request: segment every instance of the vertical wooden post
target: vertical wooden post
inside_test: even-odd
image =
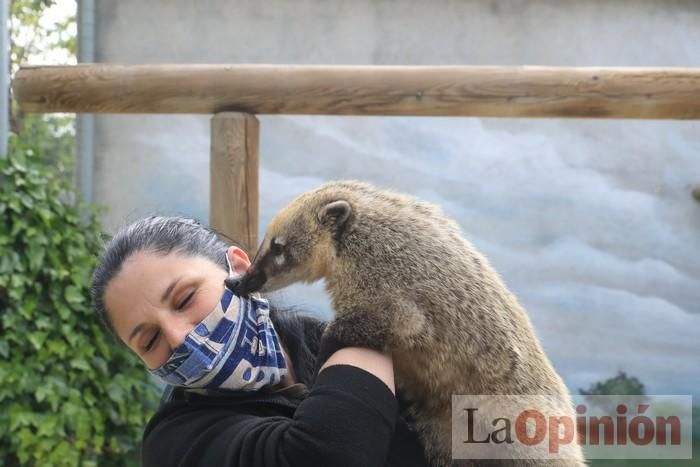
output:
[[[255,252],[257,245],[259,180],[259,121],[254,115],[234,112],[223,112],[214,115],[211,120],[210,190],[210,224],[212,228],[239,243],[249,255]]]

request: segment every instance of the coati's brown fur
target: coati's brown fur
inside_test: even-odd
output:
[[[412,403],[410,410],[429,456],[437,466],[451,465],[451,398],[452,394],[497,395],[545,394],[557,396],[566,403],[557,408],[559,414],[573,414],[565,386],[541,348],[526,313],[489,263],[461,234],[458,225],[434,206],[410,197],[376,189],[368,184],[356,182],[331,182],[300,196],[274,218],[252,265],[240,284],[247,290],[272,291],[299,281],[311,282],[324,278],[336,314],[325,333],[346,344],[392,351],[398,392]],[[572,449],[578,459],[553,461],[527,460],[510,461],[507,465],[584,465],[579,447]],[[459,465],[482,465],[484,461],[471,461]]]

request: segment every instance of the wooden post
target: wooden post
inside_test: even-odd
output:
[[[252,114],[229,112],[223,112],[214,115],[211,120],[210,190],[210,224],[213,229],[239,243],[250,256],[257,249],[259,165],[259,120]]]

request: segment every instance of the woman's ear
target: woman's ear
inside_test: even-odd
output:
[[[227,251],[227,255],[230,263],[234,271],[239,274],[244,274],[250,265],[250,260],[246,253],[241,248],[234,246],[230,246]]]

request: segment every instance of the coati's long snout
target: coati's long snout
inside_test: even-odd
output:
[[[270,249],[268,245],[270,242],[265,238],[259,248],[252,262],[245,273],[240,278],[227,279],[226,284],[233,292],[240,296],[245,297],[256,292],[265,292],[264,288],[270,281],[270,279],[274,279],[279,266],[275,264],[275,251]]]
[[[261,290],[267,281],[267,276],[265,272],[254,267],[250,267],[246,273],[241,278],[229,278],[225,280],[226,286],[233,291],[236,295],[244,297],[249,296],[250,294]]]

